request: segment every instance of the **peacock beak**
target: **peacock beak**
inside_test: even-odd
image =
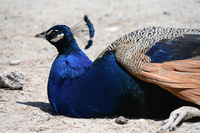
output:
[[[46,31],[35,35],[36,38],[42,38],[46,40]]]

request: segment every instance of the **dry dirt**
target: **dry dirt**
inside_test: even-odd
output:
[[[133,118],[129,120],[128,124],[122,125],[115,124],[115,117],[111,118],[99,118],[83,119],[71,118],[64,116],[58,116],[53,113],[49,104],[47,96],[46,88],[49,71],[52,63],[57,54],[56,49],[44,40],[34,38],[34,35],[45,30],[54,25],[59,24],[64,24],[72,26],[81,20],[84,14],[87,14],[95,26],[96,32],[94,40],[94,44],[89,50],[84,51],[93,61],[103,49],[113,41],[123,35],[142,27],[151,26],[179,27],[190,28],[200,28],[200,0],[169,0],[165,1],[161,0],[122,0],[59,0],[55,1],[51,0],[0,0],[0,73],[9,68],[18,70],[22,72],[26,75],[26,81],[22,90],[11,90],[3,88],[0,89],[0,132],[87,132],[114,132],[118,133],[123,132],[157,132],[162,120],[158,120],[139,118]],[[184,122],[175,132],[180,133],[184,132],[195,133],[200,132],[200,124],[198,120],[197,122]],[[9,62],[18,59],[22,62],[19,65],[11,66]],[[85,47],[80,44],[80,48]]]

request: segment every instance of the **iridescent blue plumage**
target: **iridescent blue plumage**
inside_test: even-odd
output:
[[[191,58],[197,56],[198,56],[200,47],[199,44],[199,40],[197,35],[186,35],[183,37],[179,37],[174,40],[166,39],[164,39],[158,42],[144,54],[148,55],[151,59],[151,62],[154,63],[162,63],[166,61],[171,61],[185,59]]]
[[[144,98],[139,96],[144,94],[139,87],[132,78],[121,69],[120,69],[115,60],[115,57],[113,53],[109,53],[100,60],[102,61],[95,61],[93,64],[81,50],[76,51],[72,51],[70,54],[60,55],[57,57],[52,66],[50,73],[48,85],[48,96],[51,104],[56,113],[70,116],[75,117],[91,117],[110,114],[115,112],[119,106],[120,98],[124,93],[132,95],[138,101],[142,103]]]
[[[59,54],[52,65],[49,77],[48,86],[48,97],[53,109],[56,113],[73,117],[92,117],[113,114],[117,113],[118,114],[133,115],[142,116],[159,117],[168,116],[171,111],[183,105],[192,104],[177,97],[155,84],[149,83],[144,80],[142,80],[128,71],[127,72],[126,66],[121,63],[117,54],[121,55],[120,50],[116,52],[113,50],[107,51],[99,58],[97,58],[93,63],[78,46],[73,36],[77,28],[73,28],[73,32],[69,27],[62,25],[57,25],[40,34],[36,35],[36,37],[41,37],[46,39],[57,48]],[[163,62],[181,59],[186,57],[189,58],[195,55],[196,51],[192,54],[178,54],[185,50],[186,50],[188,45],[184,44],[179,45],[181,39],[178,40],[180,41],[164,40],[158,42],[148,50],[145,54],[151,58],[151,62]],[[85,15],[84,19],[87,23],[89,31],[94,31],[90,21]],[[90,32],[90,37],[94,37],[94,32]],[[197,49],[195,38],[193,47]],[[140,55],[137,50],[133,55]],[[137,57],[132,58],[128,58],[129,60]],[[130,50],[129,48],[124,50]],[[133,46],[133,50],[135,50]]]

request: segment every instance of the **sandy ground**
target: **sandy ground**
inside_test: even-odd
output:
[[[87,14],[95,26],[96,32],[94,40],[94,46],[85,52],[93,61],[103,49],[113,41],[125,34],[140,28],[148,26],[182,27],[189,28],[200,28],[200,0],[169,0],[165,1],[161,0],[122,0],[59,0],[55,1],[51,0],[0,0],[0,73],[9,68],[18,70],[22,72],[26,75],[26,81],[23,90],[18,90],[0,89],[0,132],[86,132],[112,132],[116,133],[125,132],[157,132],[162,120],[158,120],[139,118],[133,118],[129,120],[128,124],[122,125],[115,124],[115,117],[111,118],[102,118],[80,119],[71,118],[64,116],[58,116],[53,113],[49,104],[46,91],[47,86],[47,81],[50,67],[57,53],[56,49],[44,40],[34,38],[35,34],[43,31],[56,24],[64,24],[72,26],[81,20],[84,14]],[[200,124],[198,120],[197,122],[184,122],[175,132],[179,133],[186,132],[196,133],[200,131]],[[11,66],[9,62],[18,58],[21,62],[19,65]],[[114,31],[109,30],[114,28]],[[85,47],[80,44],[80,47]]]

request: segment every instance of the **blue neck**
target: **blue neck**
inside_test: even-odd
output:
[[[57,48],[59,55],[63,54],[67,55],[71,53],[73,51],[81,51],[81,50],[78,46],[76,42],[76,41],[73,36],[69,36],[65,37],[59,41],[55,43],[51,43]]]
[[[57,50],[59,51],[59,54],[53,63],[51,69],[49,77],[48,88],[48,94],[49,100],[51,104],[55,111],[56,112],[58,113],[56,105],[56,103],[60,103],[57,100],[60,94],[62,94],[64,90],[65,91],[70,88],[70,83],[73,83],[70,81],[76,81],[80,76],[85,74],[87,70],[91,67],[92,63],[92,62],[81,50],[77,45],[78,44],[74,44],[72,48],[72,45],[70,45],[67,50],[67,48],[65,48],[61,51]],[[66,97],[68,95],[70,95],[66,93]],[[65,98],[62,99],[65,101]],[[63,84],[67,83],[66,84],[66,85]]]

